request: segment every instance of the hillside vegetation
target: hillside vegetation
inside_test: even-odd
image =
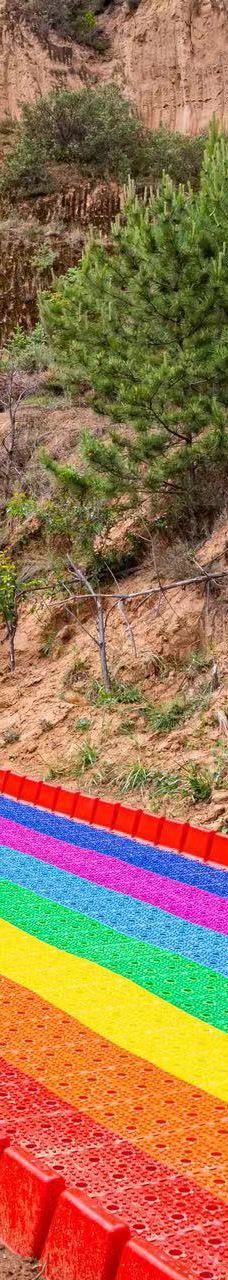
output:
[[[63,162],[69,166],[77,166],[79,174],[95,177],[115,178],[122,183],[131,177],[143,183],[155,183],[161,178],[163,170],[167,171],[175,182],[190,180],[194,186],[198,185],[204,149],[204,138],[189,139],[170,133],[161,127],[157,132],[146,130],[129,101],[123,97],[115,84],[95,89],[90,86],[76,92],[66,90],[52,92],[47,98],[39,97],[34,105],[23,105],[21,121],[14,131],[13,147],[9,150],[2,168],[0,191],[9,193],[20,192],[31,195],[46,192],[52,188],[52,166]]]
[[[228,261],[226,249],[228,189],[228,142],[213,120],[196,181],[178,187],[177,174],[166,173],[143,195],[130,181],[122,197],[120,213],[104,240],[93,232],[77,265],[57,279],[53,263],[51,287],[39,293],[39,324],[28,334],[19,326],[2,350],[0,389],[3,413],[0,419],[1,499],[0,604],[4,661],[2,679],[3,740],[0,749],[9,762],[28,769],[28,758],[34,754],[33,771],[98,790],[182,815],[196,810],[200,820],[217,821],[225,829],[228,724],[226,642],[227,565],[228,387]],[[44,140],[42,163],[81,151],[79,164],[105,165],[102,142],[107,164],[131,164],[139,180],[142,149],[151,145],[130,107],[112,87],[94,96],[95,110],[91,133],[88,118],[89,96],[42,100],[24,116],[21,135],[4,164],[4,183],[24,138],[35,147],[38,128]],[[33,686],[32,730],[21,728],[13,710],[16,683],[24,726]]]

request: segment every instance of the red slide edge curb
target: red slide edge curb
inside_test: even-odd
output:
[[[29,779],[26,775],[21,776],[7,770],[0,770],[0,793],[9,798],[40,807],[56,814],[98,826],[117,833],[127,835],[194,858],[217,866],[228,867],[228,836],[192,826],[188,822],[182,823],[161,816],[148,813],[140,809],[135,810],[120,803],[114,803],[95,797],[88,796],[80,792],[75,792],[40,781]]]
[[[93,1275],[93,1280],[183,1280],[181,1272],[173,1268],[168,1259],[156,1253],[147,1242],[132,1236],[127,1223],[107,1212],[101,1205],[74,1188],[65,1188],[64,1179],[30,1156],[29,1152],[10,1145],[10,1138],[4,1131],[4,1126],[0,1124],[0,1243],[20,1257],[38,1261],[41,1275],[47,1280],[84,1280]]]

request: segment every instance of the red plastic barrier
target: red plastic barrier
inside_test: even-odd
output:
[[[124,834],[132,836],[135,830],[135,817],[137,812],[138,817],[138,811],[133,810],[129,807],[119,804],[116,808],[116,812],[112,818],[112,830],[120,831]]]
[[[106,1212],[101,1205],[73,1190],[64,1190],[64,1180],[28,1157],[27,1152],[8,1146],[9,1139],[4,1130],[4,1124],[0,1125],[0,1241],[13,1252],[23,1257],[40,1259],[40,1271],[45,1280],[183,1280],[182,1274],[163,1257],[158,1255],[149,1244],[131,1236],[126,1223]]]
[[[78,797],[77,806],[76,816],[79,821],[83,821],[87,823],[92,823],[96,821],[95,817],[95,813],[98,802],[98,798],[89,796],[79,793]]]
[[[55,788],[47,784],[20,777],[9,770],[0,770],[0,793],[47,809],[54,812],[89,823],[105,827],[109,830],[128,835],[172,849],[177,853],[184,853],[195,858],[208,861],[224,867],[228,867],[228,840],[225,836],[180,823],[138,810],[134,810],[120,804],[101,800],[97,797],[91,797],[59,787]]]
[[[216,833],[212,833],[212,837],[210,845],[210,858],[209,856],[210,863],[221,865],[228,867],[228,839],[226,835],[221,835]]]
[[[158,815],[151,814],[141,811],[137,832],[137,838],[149,841],[150,842],[159,843],[160,830],[163,824],[164,819]]]
[[[172,848],[179,852],[183,849],[183,842],[186,831],[189,828],[187,823],[182,824],[170,819],[164,818],[159,829],[159,844],[165,848]]]
[[[114,1278],[122,1250],[129,1235],[129,1228],[125,1223],[109,1214],[98,1204],[72,1190],[67,1190],[59,1198],[41,1258],[41,1268],[47,1280],[114,1280]]]
[[[180,1272],[172,1267],[169,1261],[164,1258],[158,1256],[151,1246],[136,1239],[132,1238],[125,1246],[121,1256],[120,1263],[118,1268],[116,1280],[180,1280]]]
[[[183,837],[182,851],[185,853],[197,858],[197,857],[207,861],[209,857],[211,842],[213,837],[212,834],[204,829],[199,829],[188,825],[185,829]]]
[[[79,792],[73,792],[61,787],[57,788],[58,792],[58,800],[56,805],[54,799],[54,787],[53,790],[53,801],[51,805],[51,808],[53,812],[53,802],[54,804],[54,812],[58,813],[63,816],[72,818],[76,814],[78,801],[79,797]]]
[[[25,803],[36,804],[39,802],[39,798],[41,787],[41,781],[32,780],[24,776],[22,785],[20,793],[20,800]]]
[[[106,827],[110,829],[114,829],[114,826],[117,812],[119,808],[119,805],[115,803],[112,804],[108,801],[98,798],[97,802],[96,815],[96,825],[102,827]]]
[[[30,1258],[38,1258],[41,1253],[58,1197],[64,1187],[64,1178],[54,1174],[47,1166],[42,1168],[38,1162],[28,1159],[28,1152],[9,1146],[3,1152],[0,1161],[0,1238],[3,1244],[19,1255]]]

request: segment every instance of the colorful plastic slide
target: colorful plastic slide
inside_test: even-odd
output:
[[[0,776],[0,1238],[17,1253],[40,1258],[40,1270],[50,1280],[127,1280],[159,1280],[181,1276],[187,1280],[228,1280],[227,1164],[228,1160],[228,839],[147,815],[5,773]]]

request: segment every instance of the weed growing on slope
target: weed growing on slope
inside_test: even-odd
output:
[[[122,792],[125,793],[138,789],[140,789],[151,780],[151,770],[146,767],[142,765],[140,761],[137,761],[132,767],[130,771],[122,781]]]
[[[186,785],[183,789],[182,795],[189,795],[195,803],[210,800],[212,795],[212,776],[207,768],[200,770],[197,765],[192,764],[188,771]]]
[[[78,763],[78,776],[79,776],[92,767],[96,761],[97,757],[97,753],[95,749],[87,742],[85,742],[82,747],[80,751],[78,756],[78,760],[75,767],[77,768]]]
[[[169,733],[180,721],[184,719],[188,711],[185,701],[177,699],[170,703],[165,704],[162,706],[144,708],[144,713],[146,717],[148,725],[156,732],[162,734]]]
[[[112,707],[119,704],[142,704],[142,694],[138,686],[119,684],[113,681],[111,690],[108,693],[104,688],[103,684],[98,681],[94,681],[92,688],[92,700],[98,707],[103,705]]]

